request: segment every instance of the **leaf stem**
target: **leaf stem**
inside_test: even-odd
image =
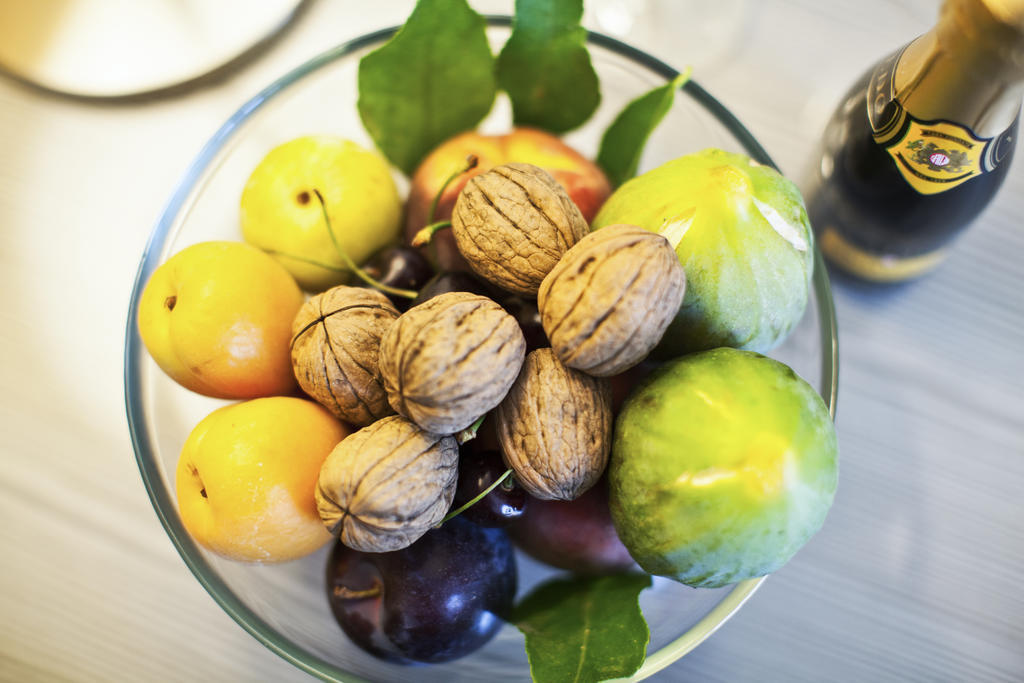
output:
[[[470,507],[477,503],[508,478],[513,473],[513,469],[509,468],[491,484],[479,494],[469,501],[455,510],[450,512],[437,524],[435,528],[439,527],[446,522],[460,514]]]
[[[688,65],[684,70],[675,77],[671,83],[672,90],[679,90],[688,80],[689,82],[693,70],[692,65]]]
[[[313,193],[318,199],[328,234],[345,266],[364,282],[377,289],[386,293],[411,299],[415,299],[418,295],[418,291],[392,287],[384,284],[373,278],[362,269],[356,265],[340,245],[334,233],[326,207],[326,202],[318,189],[313,188]]]

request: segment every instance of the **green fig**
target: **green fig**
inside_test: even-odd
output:
[[[754,352],[721,348],[682,356],[661,366],[630,395],[617,417],[608,472],[609,504],[615,529],[630,554],[645,571],[698,587],[718,587],[771,573],[786,563],[820,529],[833,502],[838,473],[838,444],[830,412],[814,389],[784,364]]]
[[[682,305],[653,356],[667,359],[689,352],[725,346],[763,352],[780,344],[802,317],[808,300],[813,268],[813,237],[803,199],[795,185],[771,167],[759,164],[744,155],[716,149],[709,149],[672,160],[623,184],[609,198],[593,221],[592,230],[619,223],[633,224],[664,235],[673,244],[687,277],[687,290]]]

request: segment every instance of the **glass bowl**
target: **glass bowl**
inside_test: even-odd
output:
[[[173,481],[177,458],[188,433],[206,415],[226,402],[190,393],[163,374],[146,353],[136,328],[141,290],[157,266],[187,245],[209,239],[240,240],[239,197],[248,175],[270,148],[291,138],[313,133],[339,134],[372,148],[356,111],[358,59],[387,40],[397,30],[393,28],[360,37],[319,56],[276,81],[250,100],[213,135],[174,192],[149,240],[136,277],[126,331],[125,360],[126,405],[133,444],[143,480],[162,525],[193,574],[229,615],[263,644],[304,671],[326,680],[428,681],[530,680],[521,633],[509,624],[486,646],[468,657],[446,664],[410,668],[382,662],[350,644],[330,614],[323,580],[329,546],[303,559],[277,565],[249,565],[221,559],[195,544],[184,529],[176,507]],[[709,636],[749,598],[764,579],[753,579],[722,589],[695,589],[658,577],[639,599],[652,633],[647,660],[633,678],[640,680],[671,664]],[[712,146],[745,153],[763,164],[773,164],[765,151],[732,114],[693,80],[677,93],[674,105],[646,145],[641,172],[681,155]],[[591,32],[587,40],[602,87],[601,107],[583,127],[565,136],[568,143],[593,157],[604,129],[628,101],[678,75],[674,69],[638,50],[613,39]],[[804,318],[785,343],[770,355],[790,365],[817,389],[834,415],[837,387],[837,328],[827,276],[818,254],[810,301]],[[556,571],[520,555],[518,561],[520,597]],[[500,133],[510,126],[510,105],[501,98],[481,129]],[[491,18],[488,31],[496,50],[508,36],[508,19]]]

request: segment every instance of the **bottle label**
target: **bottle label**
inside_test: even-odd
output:
[[[956,187],[971,179],[993,170],[1006,154],[1003,148],[1009,148],[1014,125],[997,138],[980,138],[967,126],[948,120],[920,120],[904,108],[897,98],[895,82],[896,71],[905,50],[905,46],[881,61],[872,73],[867,90],[867,113],[875,142],[884,148],[893,159],[898,170],[912,188],[924,195],[937,194]]]
[[[920,193],[925,195],[936,194],[953,188],[985,172],[982,162],[990,139],[979,138],[966,126],[947,121],[919,121],[907,112],[903,135],[899,135],[885,147],[893,158],[899,171],[909,184]]]

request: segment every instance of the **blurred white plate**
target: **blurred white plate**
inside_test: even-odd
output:
[[[0,67],[21,79],[50,90],[85,97],[121,97],[160,90],[179,85],[219,69],[276,34],[292,18],[304,0],[80,0],[3,0],[0,4]]]

